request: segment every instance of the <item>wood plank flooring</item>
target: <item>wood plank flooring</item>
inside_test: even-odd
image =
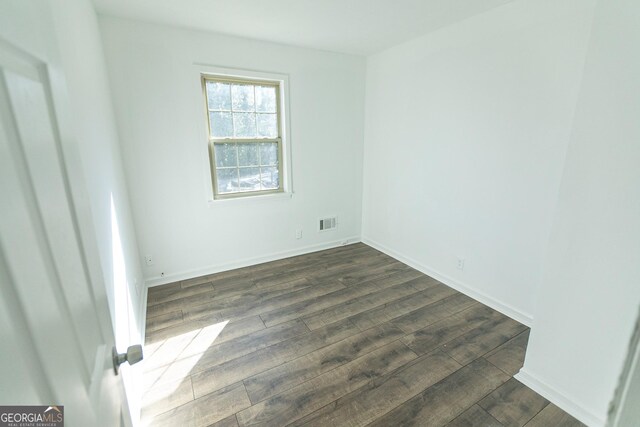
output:
[[[583,425],[511,377],[522,367],[529,333],[528,328],[382,253],[360,243],[151,288],[148,297],[144,369],[143,424],[153,426],[361,426],[560,426],[575,427]]]

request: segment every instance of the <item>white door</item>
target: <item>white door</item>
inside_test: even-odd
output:
[[[64,405],[66,426],[117,426],[128,417],[121,378],[114,373],[111,354],[114,343],[114,336],[105,293],[91,280],[80,228],[78,215],[68,174],[67,162],[60,138],[59,124],[46,62],[15,45],[9,43],[0,36],[0,364],[0,405]]]

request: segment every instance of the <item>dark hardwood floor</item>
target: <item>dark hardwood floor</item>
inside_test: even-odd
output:
[[[511,377],[522,367],[529,332],[528,328],[386,255],[363,244],[356,244],[157,287],[149,289],[144,370],[143,421],[152,426],[366,426],[579,426],[583,425]]]

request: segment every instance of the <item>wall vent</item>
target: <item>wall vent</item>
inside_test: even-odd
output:
[[[319,231],[326,231],[337,228],[337,217],[326,217],[328,218],[323,218],[319,219]]]

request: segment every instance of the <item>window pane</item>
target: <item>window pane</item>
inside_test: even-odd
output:
[[[231,143],[229,144],[226,143],[222,144],[214,144],[216,167],[233,167],[237,166],[237,155],[236,144]]]
[[[217,180],[218,194],[235,192],[239,191],[238,174],[238,169],[234,168],[230,169],[216,169],[217,176]]]
[[[259,137],[276,138],[278,137],[277,122],[277,118],[276,114],[257,114],[258,135]]]
[[[277,167],[261,167],[261,173],[262,189],[279,189],[279,176]]]
[[[232,95],[232,106],[234,111],[255,111],[254,94],[254,85],[245,85],[233,84],[231,89]]]
[[[211,136],[213,137],[222,138],[233,137],[233,131],[232,114],[225,112],[209,112]]]
[[[240,166],[259,166],[258,155],[258,150],[259,148],[257,143],[238,143],[238,157]]]
[[[276,88],[273,86],[255,86],[255,95],[256,111],[262,112],[276,113]]]
[[[278,94],[279,87],[264,83],[254,83],[247,81],[228,82],[230,81],[205,80],[205,87],[210,129],[210,138],[213,143],[214,159],[213,171],[215,175],[216,193],[221,195],[225,194],[267,191],[281,189],[279,172],[281,160],[280,142],[271,142],[280,136]]]
[[[235,131],[235,136],[242,138],[256,138],[256,120],[255,113],[233,113],[233,123]]]
[[[231,110],[231,94],[230,89],[231,85],[229,84],[217,82],[207,81],[206,84],[208,104],[209,109],[214,110]]]
[[[278,143],[260,143],[260,155],[261,165],[278,165]]]
[[[260,191],[260,169],[256,167],[251,167],[249,168],[240,168],[240,187],[241,191]]]

